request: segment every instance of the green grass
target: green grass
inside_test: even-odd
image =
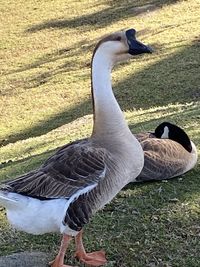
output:
[[[133,27],[137,29],[139,39],[151,45],[155,51],[152,55],[141,56],[119,66],[113,72],[113,86],[116,96],[133,132],[152,130],[159,122],[166,120],[176,123],[185,129],[200,151],[200,89],[199,85],[200,75],[200,38],[199,0],[181,1],[166,0],[132,1],[119,0],[97,1],[84,0],[80,1],[65,0],[45,1],[22,0],[16,1],[10,0],[0,4],[0,26],[1,30],[0,49],[1,66],[0,97],[0,180],[4,180],[24,173],[37,167],[60,146],[70,141],[90,135],[92,127],[92,109],[90,93],[90,60],[95,43],[103,35],[120,29]],[[198,164],[194,169],[182,177],[165,182],[129,185],[102,211],[95,216],[85,230],[85,243],[88,250],[105,248],[109,262],[107,266],[128,267],[200,267],[200,207],[199,178],[200,168]],[[4,209],[0,210],[0,255],[6,255],[15,252],[37,250],[47,252],[53,257],[56,253],[59,242],[59,235],[32,236],[12,230],[7,223]],[[67,257],[70,263],[75,263],[70,252]]]

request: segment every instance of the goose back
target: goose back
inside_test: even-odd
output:
[[[142,147],[144,152],[144,166],[141,173],[136,179],[136,181],[143,181],[158,180],[169,179],[183,174],[192,169],[195,165],[197,161],[198,156],[196,148],[193,142],[189,138],[185,132],[179,127],[174,124],[172,128],[170,123],[167,123],[170,127],[169,131],[166,131],[170,134],[168,138],[157,138],[156,135],[160,130],[160,137],[163,136],[163,132],[164,127],[166,127],[166,123],[162,123],[155,129],[157,129],[156,133],[140,133],[135,135]],[[180,142],[170,139],[170,136],[175,136],[177,140],[182,140]],[[172,129],[176,131],[176,135],[171,133]],[[187,147],[183,142],[185,140],[186,140]],[[177,132],[182,134],[178,136]],[[185,148],[189,147],[188,150]],[[184,136],[184,138],[180,137]]]

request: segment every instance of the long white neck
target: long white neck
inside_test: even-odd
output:
[[[112,90],[111,81],[111,72],[113,64],[115,63],[113,58],[109,55],[111,51],[107,51],[107,55],[105,49],[100,46],[96,51],[93,58],[92,65],[92,89],[94,104],[94,123],[92,137],[96,139],[106,146],[109,150],[116,155],[119,162],[114,164],[120,164],[123,171],[123,177],[126,177],[124,183],[134,180],[140,173],[144,164],[144,154],[141,145],[131,132],[129,128],[122,112],[116,100]]]
[[[92,63],[92,85],[94,105],[94,117],[93,136],[95,135],[101,136],[106,134],[107,136],[117,132],[119,135],[120,133],[124,134],[124,131],[129,131],[128,127],[123,114],[116,100],[112,90],[111,81],[111,72],[113,65],[113,59],[109,55],[105,53],[104,49],[100,46],[96,51],[93,58]]]

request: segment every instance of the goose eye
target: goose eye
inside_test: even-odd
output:
[[[116,38],[116,41],[121,41],[122,38],[120,36]]]

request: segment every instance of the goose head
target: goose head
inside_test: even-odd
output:
[[[166,139],[170,139],[175,141],[179,143],[189,152],[193,151],[192,150],[192,145],[190,140],[188,136],[183,129],[171,123],[167,122],[162,122],[155,130],[155,131],[154,135],[158,138]]]
[[[96,54],[100,54],[105,58],[111,63],[111,67],[115,64],[119,62],[127,60],[131,58],[135,55],[141,54],[144,53],[152,53],[153,50],[148,46],[140,42],[136,39],[136,31],[133,29],[128,29],[130,30],[116,32],[107,36],[100,40],[96,47],[94,51],[93,58]]]

